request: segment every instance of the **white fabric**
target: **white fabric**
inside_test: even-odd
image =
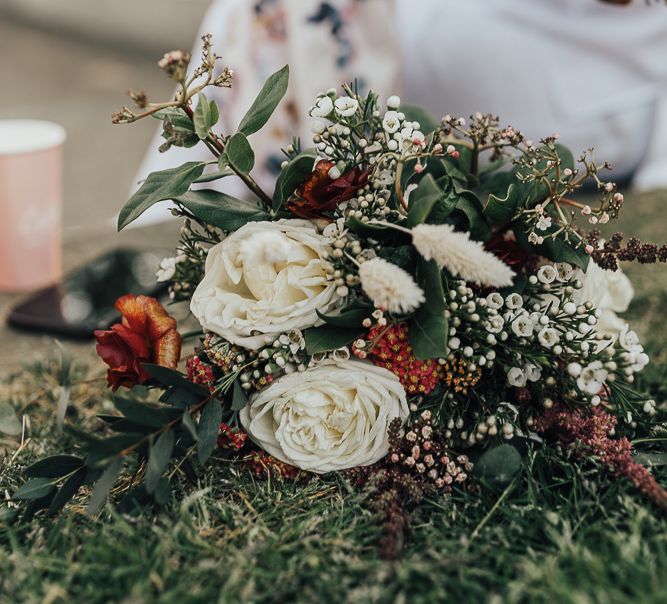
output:
[[[213,3],[201,30],[213,32],[219,51],[237,74],[235,89],[217,94],[224,114],[233,126],[246,110],[266,75],[288,62],[291,66],[291,82],[287,102],[261,134],[252,137],[259,159],[257,179],[272,189],[261,162],[268,152],[288,144],[291,136],[298,133],[307,146],[310,136],[305,115],[317,92],[360,76],[366,85],[384,95],[399,93],[406,103],[423,105],[438,118],[446,113],[465,116],[476,111],[492,112],[533,139],[557,132],[575,154],[593,145],[597,157],[612,162],[616,179],[634,174],[636,186],[643,189],[667,186],[667,7],[638,0],[627,6],[615,6],[592,0],[330,0],[328,4],[338,8],[345,24],[345,35],[352,49],[352,59],[341,69],[336,63],[338,48],[326,25],[306,22],[322,3],[311,0],[266,0],[261,4],[269,7],[260,19],[255,12],[256,0],[219,0]],[[168,168],[193,158],[206,157],[206,150],[173,150],[160,157],[154,144],[138,175],[142,179],[152,170]],[[165,210],[155,208],[142,222],[156,216],[169,217]],[[284,31],[284,39],[275,33],[277,22]],[[238,195],[243,190],[227,181]]]

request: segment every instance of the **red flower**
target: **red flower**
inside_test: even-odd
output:
[[[353,168],[333,181],[329,176],[329,170],[336,164],[327,160],[322,160],[317,163],[314,170],[308,178],[296,191],[297,199],[290,202],[287,208],[294,214],[303,218],[314,218],[321,217],[325,211],[332,211],[339,204],[354,197],[357,191],[366,184],[369,173],[358,168]]]
[[[236,451],[240,450],[245,445],[247,438],[247,434],[241,430],[235,429],[224,422],[220,424],[217,445],[219,448],[230,449]]]
[[[495,233],[485,244],[485,249],[495,255],[516,272],[518,272],[529,262],[529,255],[518,243],[512,231],[508,230]]]
[[[144,382],[151,377],[141,363],[152,363],[175,369],[180,359],[181,339],[176,329],[176,321],[154,297],[127,295],[117,299],[115,306],[122,316],[121,322],[114,325],[108,330],[99,330],[94,333],[97,343],[97,352],[109,368],[107,375],[108,384],[114,391],[121,386],[130,387]]]

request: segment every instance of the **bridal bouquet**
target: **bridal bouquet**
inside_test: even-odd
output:
[[[535,143],[491,115],[476,114],[467,120],[447,115],[438,123],[420,109],[404,106],[396,95],[383,100],[352,85],[320,93],[310,111],[313,147],[290,143],[272,193],[262,189],[252,176],[255,159],[250,138],[264,126],[288,88],[288,67],[271,75],[234,133],[220,134],[218,106],[205,95],[209,87],[231,87],[233,74],[220,66],[206,35],[201,64],[192,71],[187,53],[169,52],[159,64],[179,85],[173,101],[151,104],[144,93],[131,93],[141,112],[123,108],[113,121],[126,124],[151,115],[163,123],[164,150],[204,144],[211,152],[211,161],[192,162],[150,175],[120,212],[121,230],[158,201],[172,200],[172,213],[185,219],[175,256],[164,260],[157,277],[170,283],[171,302],[185,302],[201,327],[193,350],[180,364],[182,336],[169,312],[154,298],[127,295],[116,302],[123,321],[95,334],[118,414],[100,416],[102,429],[97,434],[79,434],[81,451],[42,460],[26,470],[30,479],[15,496],[56,512],[83,487],[93,485],[88,511],[98,511],[127,462],[136,474],[127,497],[166,504],[172,482],[196,478],[196,466],[231,458],[239,471],[277,480],[325,480],[318,476],[336,472],[367,494],[369,507],[394,530],[407,531],[409,512],[425,496],[435,499],[462,488],[483,496],[484,488],[508,486],[518,473],[530,447],[557,449],[572,461],[593,456],[615,477],[629,480],[658,506],[667,507],[667,494],[632,456],[631,438],[654,436],[665,428],[655,402],[632,385],[649,360],[633,330],[615,313],[627,309],[633,291],[618,261],[666,262],[667,248],[612,234],[603,239],[597,227],[617,218],[625,200],[590,149],[576,160],[554,135]],[[228,177],[245,182],[250,196],[240,200],[209,186]],[[587,201],[576,200],[588,182]]]

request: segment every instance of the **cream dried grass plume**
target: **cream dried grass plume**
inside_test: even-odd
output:
[[[439,266],[449,271],[452,275],[483,286],[494,287],[505,287],[512,284],[514,273],[507,265],[494,255],[484,250],[483,245],[470,239],[468,233],[456,232],[451,225],[442,225],[420,224],[411,230],[413,244],[420,254],[427,260],[434,259]]]
[[[381,258],[374,258],[360,264],[359,273],[362,289],[373,302],[376,307],[394,314],[402,314],[410,312],[419,307],[425,300],[424,292],[407,272],[401,268]]]

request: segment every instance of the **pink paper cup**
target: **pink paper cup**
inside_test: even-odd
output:
[[[65,129],[54,123],[36,120],[7,119],[0,122],[0,291],[11,292],[23,292],[33,290],[56,283],[62,275],[62,214],[63,146],[66,136]]]

